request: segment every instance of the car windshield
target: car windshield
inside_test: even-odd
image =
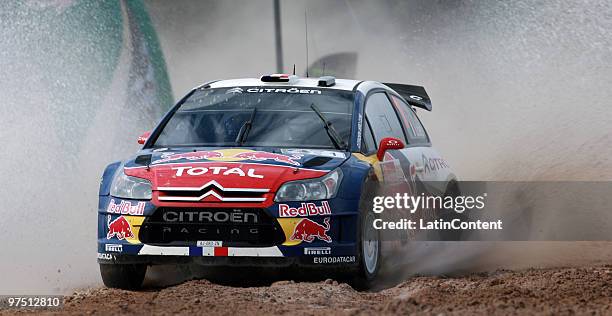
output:
[[[202,89],[195,92],[183,103],[167,122],[152,147],[212,146],[227,147],[245,146],[256,147],[346,148],[351,133],[351,115],[353,107],[353,93],[349,91],[295,87],[241,87]],[[325,128],[324,119],[331,124],[332,134],[336,134],[337,143]]]

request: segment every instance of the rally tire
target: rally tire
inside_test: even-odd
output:
[[[103,282],[106,287],[128,290],[137,290],[141,288],[146,272],[147,266],[143,264],[100,264],[100,271]]]
[[[461,241],[464,234],[461,230],[440,230],[438,233],[439,235],[437,240],[444,241]],[[440,218],[446,221],[450,221],[454,219],[459,219],[463,221],[467,219],[466,213],[459,214],[451,210],[443,210],[437,212],[440,214]],[[448,185],[444,197],[456,197],[461,195],[461,191],[459,187],[457,182],[451,181]]]
[[[376,217],[372,210],[372,199],[376,194],[377,190],[371,184],[371,182],[365,181],[360,206],[358,238],[358,268],[357,275],[353,282],[356,288],[364,290],[372,288],[375,284],[381,265],[382,267],[381,244],[379,233],[371,224]]]

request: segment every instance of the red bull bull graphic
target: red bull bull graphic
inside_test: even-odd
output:
[[[295,154],[287,155],[279,154],[263,151],[245,151],[234,154],[224,155],[224,151],[227,154],[227,150],[218,150],[216,151],[199,151],[183,153],[166,153],[162,155],[160,159],[153,161],[152,164],[158,164],[172,162],[182,160],[194,161],[207,160],[218,160],[222,161],[226,159],[228,161],[252,160],[255,161],[274,161],[300,167],[300,162],[294,160],[302,158],[303,154]]]
[[[111,221],[111,217],[112,216],[108,215],[107,223],[108,227],[107,239],[111,239],[115,237],[120,240],[123,240],[127,238],[134,238],[134,233],[133,235],[132,229],[129,223],[123,215],[119,217],[113,221]]]
[[[279,204],[279,217],[303,217],[308,216],[327,215],[331,215],[331,209],[327,201],[323,201],[319,207],[314,203],[301,203],[301,207],[293,208],[286,204]]]
[[[144,202],[138,202],[135,206],[129,201],[122,200],[118,205],[113,198],[111,199],[106,212],[111,213],[125,215],[144,215],[144,210],[146,203]]]
[[[309,243],[313,242],[316,238],[331,244],[332,240],[331,237],[326,233],[330,230],[329,217],[324,219],[324,226],[307,218],[302,219],[296,226],[294,231],[290,239],[293,240],[301,240]]]
[[[171,162],[181,160],[183,159],[191,161],[203,160],[213,158],[223,158],[223,153],[215,151],[194,151],[196,152],[178,153],[169,153],[162,155],[161,159],[152,162],[152,164],[155,164]]]
[[[295,154],[289,155],[291,156],[279,154],[262,151],[252,151],[250,152],[245,152],[237,154],[232,157],[237,158],[241,158],[256,161],[263,161],[272,160],[280,163],[284,163],[296,166],[300,166],[299,162],[295,161],[295,159],[301,159],[303,155]]]

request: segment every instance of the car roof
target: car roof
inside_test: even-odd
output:
[[[294,82],[290,83],[284,82],[263,82],[258,78],[244,78],[240,79],[230,79],[217,81],[210,83],[210,88],[221,88],[241,86],[282,86],[297,87],[320,88],[335,89],[340,90],[351,91],[362,81],[347,79],[335,79],[335,85],[328,87],[322,87],[318,86],[318,82],[319,78],[299,78]]]

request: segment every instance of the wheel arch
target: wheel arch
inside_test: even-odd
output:
[[[105,169],[102,176],[99,189],[99,196],[106,196],[110,194],[110,187],[115,174],[118,169],[122,164],[122,162],[121,161],[117,161],[108,165]]]

